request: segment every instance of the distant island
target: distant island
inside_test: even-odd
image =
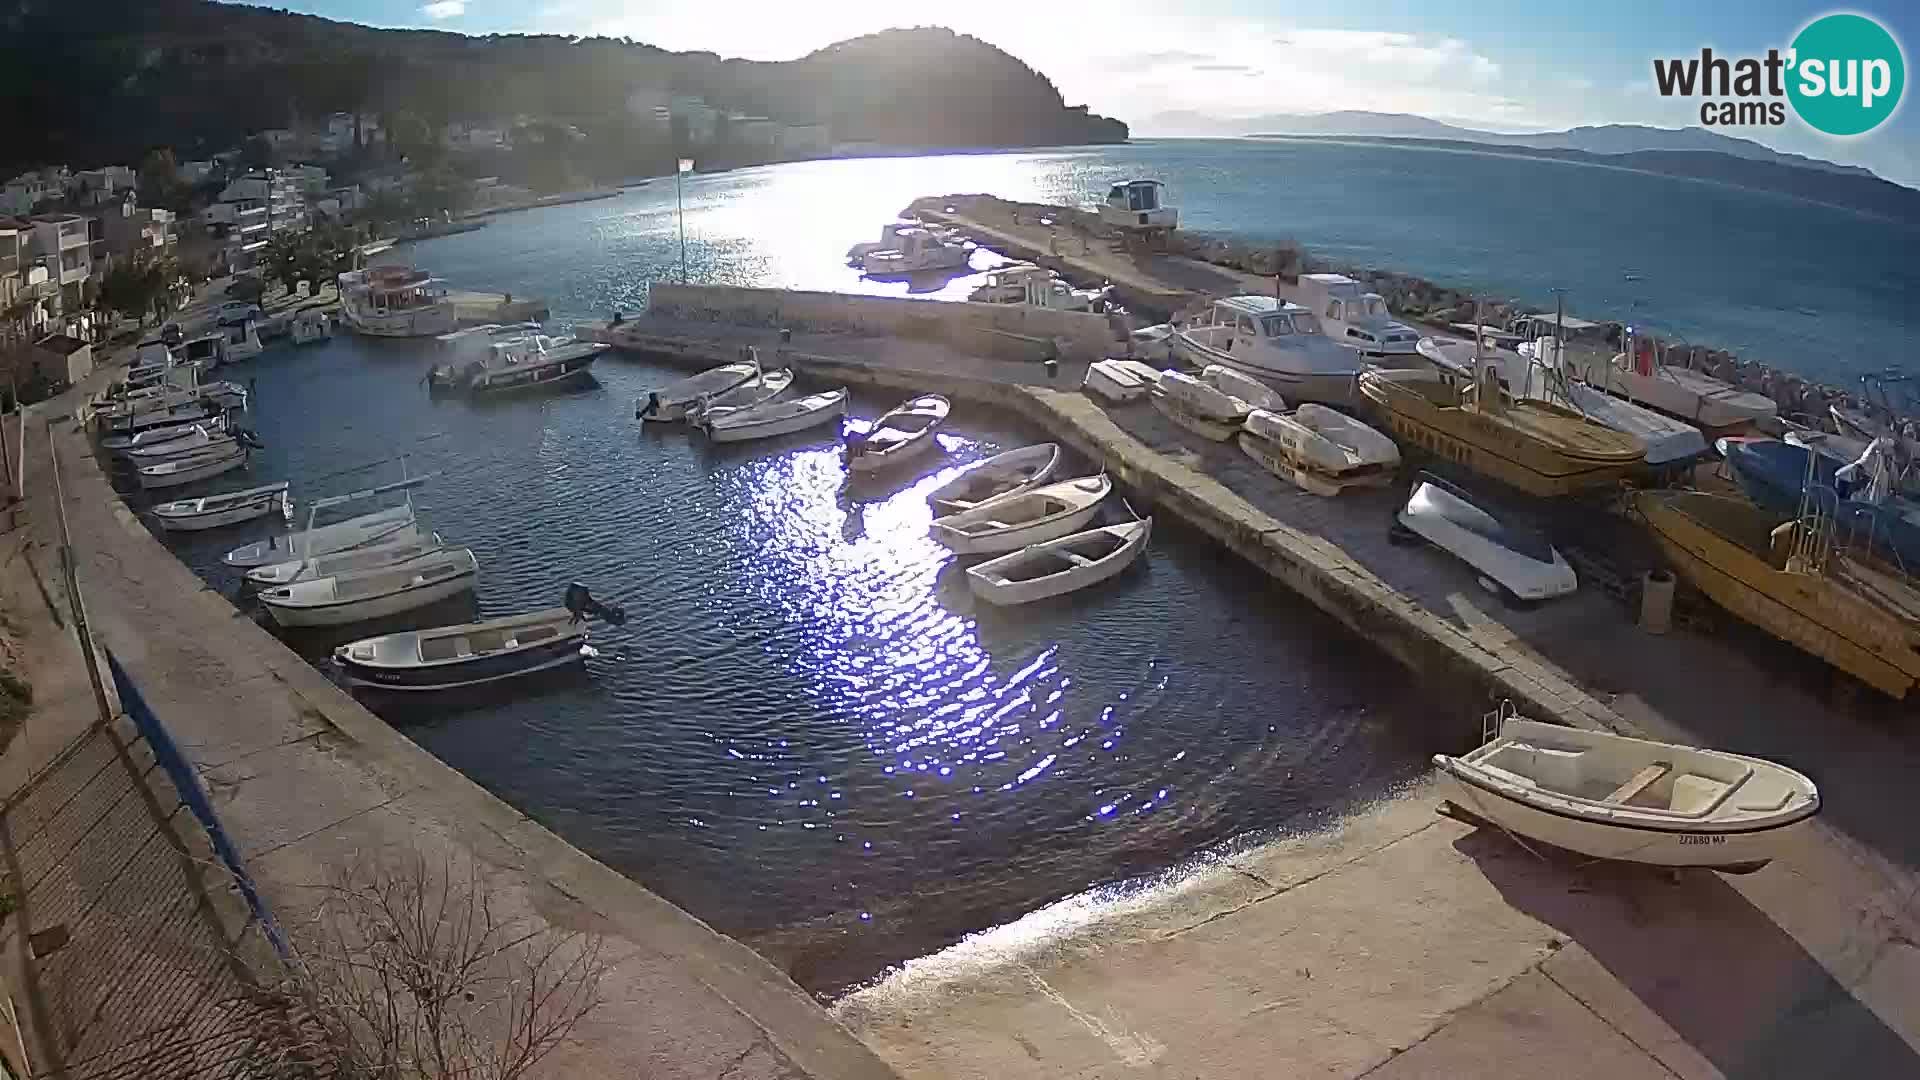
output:
[[[0,140],[0,175],[50,162],[93,163],[137,161],[154,146],[171,147],[183,159],[207,156],[267,131],[302,131],[343,112],[355,118],[351,149],[364,152],[373,138],[401,149],[449,130],[492,132],[539,126],[563,136],[583,180],[656,173],[690,142],[704,142],[701,165],[747,163],[875,148],[958,149],[1125,142],[1128,125],[1067,104],[1049,79],[993,45],[940,28],[892,30],[838,43],[791,61],[759,62],[664,50],[627,39],[524,35],[471,36],[431,30],[386,30],[266,8],[192,0],[18,0],[0,13],[0,92],[13,119],[8,140]],[[796,128],[806,136],[785,146],[784,133]]]

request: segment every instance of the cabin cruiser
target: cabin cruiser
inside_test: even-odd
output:
[[[1095,311],[1107,301],[1112,289],[1076,289],[1053,272],[1031,263],[1018,262],[988,270],[984,283],[971,291],[968,296],[969,302],[1003,304],[1021,304],[1058,310]]]
[[[954,242],[941,238],[925,228],[897,230],[898,247],[871,252],[861,257],[861,267],[868,277],[890,277],[929,271],[966,268],[974,248],[971,244]]]
[[[1324,334],[1316,317],[1302,306],[1265,296],[1244,295],[1215,300],[1202,320],[1181,326],[1172,334],[1172,351],[1184,363],[1198,369],[1217,364],[1253,377],[1275,388],[1288,400],[1350,405],[1356,402],[1356,380],[1369,366],[1355,350],[1342,347]]]
[[[381,337],[414,337],[442,335],[455,330],[458,315],[444,282],[406,264],[384,264],[338,275],[342,323],[359,334]]]
[[[226,362],[238,362],[251,359],[261,354],[264,348],[253,321],[249,319],[224,326]]]
[[[583,382],[590,374],[591,364],[611,346],[601,343],[558,338],[540,333],[540,323],[529,322],[516,324],[488,324],[438,336],[435,341],[448,362],[434,365],[429,376],[432,386],[443,389],[465,389],[474,393],[492,393]]]
[[[1416,354],[1420,333],[1413,328],[1392,319],[1383,296],[1363,289],[1357,281],[1340,274],[1321,273],[1300,275],[1297,292],[1300,303],[1318,315],[1325,332],[1330,338],[1371,358],[1395,357],[1407,360]]]
[[[176,353],[177,362],[184,366],[194,366],[203,373],[210,371],[228,362],[227,337],[224,333],[212,333],[188,339],[179,346]]]
[[[899,250],[903,245],[901,238],[901,232],[923,228],[920,223],[913,221],[899,221],[886,224],[882,226],[879,240],[856,243],[849,248],[846,254],[847,263],[852,266],[861,266],[866,256],[880,251]]]
[[[1149,230],[1170,231],[1178,226],[1178,211],[1166,200],[1165,185],[1158,180],[1136,179],[1117,183],[1111,186],[1105,200],[1098,208],[1098,216],[1104,224],[1125,230]]]

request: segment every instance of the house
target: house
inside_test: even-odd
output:
[[[109,265],[116,259],[164,257],[177,246],[176,216],[168,210],[138,207],[130,198],[96,215],[102,226],[104,251]]]
[[[85,378],[93,369],[93,357],[91,346],[86,340],[65,334],[53,334],[36,341],[30,354],[31,380],[45,385],[52,393],[74,384]]]
[[[134,169],[123,166],[109,166],[97,169],[86,170],[72,174],[66,192],[85,205],[105,205],[134,191],[137,186],[138,177]]]
[[[296,176],[285,171],[268,169],[262,172],[251,172],[229,181],[214,204],[207,209],[206,218],[216,233],[226,238],[226,261],[233,270],[242,271],[252,267],[273,235],[306,228],[309,223],[305,199]]]
[[[93,263],[88,219],[72,212],[35,215],[30,220],[33,226],[33,251],[35,259],[47,269],[49,283],[55,287],[58,311],[75,310],[86,306],[88,281],[92,278]]]
[[[33,260],[32,245],[35,229],[31,222],[9,217],[0,217],[0,311],[7,311],[23,298],[34,301],[25,311],[24,326],[0,325],[0,348],[7,344],[7,336],[22,328],[32,337],[42,336],[38,329],[46,324],[49,314],[46,301],[53,299],[58,291],[47,268]]]
[[[64,198],[72,175],[66,166],[50,166],[45,168],[21,174],[9,181],[0,190],[0,212],[16,215],[29,215],[41,205]]]
[[[311,195],[323,193],[328,187],[329,173],[325,168],[317,165],[293,165],[276,172],[288,179],[304,194]]]

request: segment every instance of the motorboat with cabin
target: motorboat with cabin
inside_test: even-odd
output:
[[[1336,405],[1356,403],[1355,380],[1370,367],[1357,351],[1343,347],[1324,334],[1316,316],[1304,307],[1266,296],[1244,295],[1214,300],[1202,319],[1179,326],[1171,337],[1173,355],[1198,370],[1216,364],[1239,371],[1269,385],[1290,401],[1311,401]]]
[[[951,410],[951,404],[944,396],[928,394],[911,398],[880,416],[862,432],[849,434],[846,440],[848,470],[855,474],[879,472],[900,462],[912,459],[938,447],[936,433],[945,422]]]
[[[236,363],[255,358],[263,352],[264,348],[253,320],[249,319],[221,327],[225,338],[225,363]]]
[[[611,347],[607,344],[557,338],[542,333],[537,323],[503,325],[490,324],[437,336],[436,342],[447,361],[434,366],[427,377],[434,388],[463,390],[476,396],[563,387],[588,381],[594,361]]]
[[[1102,309],[1111,294],[1111,288],[1077,289],[1050,270],[1031,263],[1017,262],[988,270],[983,283],[968,293],[969,302],[1011,305],[1022,305],[1058,310],[1092,312]]]
[[[848,396],[846,388],[785,400],[775,400],[748,407],[722,407],[702,409],[690,421],[715,442],[736,442],[777,437],[807,430],[844,417]]]
[[[223,556],[224,564],[231,567],[249,569],[294,560],[298,560],[383,542],[398,531],[415,525],[416,517],[409,491],[432,478],[433,474],[427,474],[310,502],[307,527],[297,532],[283,534],[236,548]],[[400,505],[386,507],[325,525],[316,525],[320,512],[387,496],[396,492],[406,492]]]
[[[1100,504],[1112,490],[1112,480],[1104,473],[1094,476],[1058,481],[1018,494],[991,500],[968,509],[933,519],[929,533],[939,543],[960,555],[1001,554],[1084,530],[1100,510]]]
[[[966,569],[969,588],[976,597],[999,606],[1028,603],[1063,595],[1110,580],[1130,567],[1147,548],[1153,521],[1149,518],[1096,528],[1037,543]]]
[[[1786,852],[1796,833],[1807,827],[1822,805],[1816,784],[1799,772],[1760,758],[1522,719],[1504,709],[1496,713],[1484,745],[1463,756],[1435,755],[1450,814],[1585,856],[1667,868],[1705,868],[1727,873],[1751,873]]]
[[[471,591],[477,580],[477,559],[469,548],[443,548],[406,562],[376,569],[340,573],[260,590],[258,600],[269,616],[281,627],[316,627],[341,626],[404,613]]]
[[[974,250],[973,244],[946,239],[925,228],[898,229],[895,234],[899,246],[867,253],[861,257],[860,264],[865,276],[877,278],[899,277],[925,272],[966,268]]]
[[[378,337],[417,337],[436,336],[452,332],[458,323],[457,309],[443,281],[405,263],[383,263],[338,275],[341,324],[359,334]]]
[[[1519,523],[1482,496],[1475,495],[1432,474],[1423,472],[1395,519],[1394,539],[1404,542],[1417,539],[1441,549],[1467,565],[1479,576],[1482,585],[1511,606],[1523,606],[1576,592],[1578,584],[1575,572],[1544,535]]]
[[[150,511],[163,529],[170,531],[200,531],[248,521],[277,513],[290,522],[293,511],[288,482],[282,482],[198,498],[157,504]]]
[[[1178,210],[1168,201],[1165,183],[1150,179],[1133,179],[1113,184],[1097,210],[1098,217],[1103,224],[1128,233],[1163,236],[1178,227]]]
[[[1304,307],[1318,315],[1325,334],[1336,342],[1358,351],[1364,356],[1377,362],[1395,362],[1389,366],[1405,366],[1416,354],[1420,333],[1412,327],[1394,320],[1382,295],[1365,289],[1351,277],[1333,273],[1312,273],[1299,275],[1295,296]]]
[[[227,346],[228,338],[224,332],[200,335],[186,340],[177,348],[176,355],[180,364],[194,366],[204,375],[228,362]]]
[[[594,601],[585,588],[576,584],[568,590],[566,606],[465,624],[399,632],[347,643],[334,649],[333,662],[353,685],[390,691],[427,692],[490,684],[577,664],[591,656],[587,619],[595,615],[616,626],[625,623],[623,610]]]
[[[1389,485],[1400,463],[1399,449],[1390,439],[1359,420],[1326,406],[1307,402],[1291,412],[1256,409],[1249,414],[1236,438],[1242,451],[1273,474],[1314,494],[1331,497],[1350,487]]]
[[[1011,449],[966,467],[951,479],[928,495],[928,501],[937,513],[953,513],[972,508],[997,498],[1022,493],[1045,484],[1059,466],[1063,456],[1059,444],[1049,442]]]
[[[882,225],[878,241],[866,241],[853,244],[846,253],[846,261],[850,266],[859,267],[867,255],[883,251],[901,250],[902,244],[900,236],[901,232],[924,228],[920,221],[904,220]]]

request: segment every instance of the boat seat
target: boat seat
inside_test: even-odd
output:
[[[1672,771],[1673,766],[1669,763],[1655,762],[1645,767],[1603,799],[1603,802],[1624,804],[1641,794],[1649,787]]]
[[[1075,552],[1062,550],[1056,553],[1064,557],[1076,566],[1084,567],[1093,565],[1094,560],[1091,560]]]

